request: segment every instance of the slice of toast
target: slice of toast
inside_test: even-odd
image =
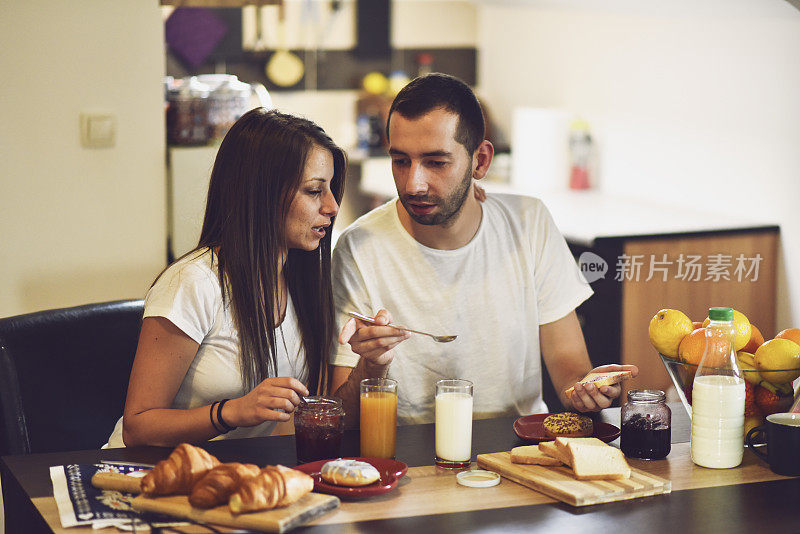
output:
[[[576,478],[580,480],[626,479],[630,477],[631,470],[621,450],[608,445],[599,446],[575,441],[571,441],[566,445],[572,464],[573,471]]]
[[[632,377],[632,371],[612,371],[610,372],[601,372],[597,373],[593,372],[588,374],[577,383],[584,384],[594,383],[598,388],[602,386],[612,385]],[[574,387],[571,387],[564,392],[569,399],[574,392]]]
[[[556,448],[565,456],[569,457],[568,444],[572,442],[583,444],[589,446],[609,446],[598,438],[590,437],[557,437],[554,443]]]
[[[558,466],[563,465],[562,461],[541,451],[539,447],[535,445],[530,445],[528,446],[524,446],[516,447],[511,450],[511,459],[512,463],[538,465]]]
[[[568,465],[572,465],[569,456],[557,448],[554,441],[549,441],[547,442],[540,442],[538,445],[539,450],[545,454],[552,457],[558,459],[562,463]]]

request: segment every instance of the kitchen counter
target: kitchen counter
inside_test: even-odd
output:
[[[652,201],[621,197],[593,190],[581,191],[565,191],[538,194],[550,211],[561,232],[569,242],[591,247],[598,239],[609,239],[623,237],[633,237],[670,236],[747,230],[778,229],[774,221],[749,218],[739,213],[734,216],[730,215],[710,213]],[[526,194],[522,191],[487,183],[487,191],[504,191]]]

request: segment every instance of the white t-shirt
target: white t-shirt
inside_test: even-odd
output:
[[[434,416],[434,384],[438,379],[459,378],[474,382],[474,418],[546,412],[541,393],[541,366],[539,326],[563,318],[593,293],[542,201],[524,196],[492,194],[483,202],[483,216],[477,233],[469,243],[457,250],[438,250],[421,245],[401,226],[395,199],[358,219],[341,234],[333,254],[334,299],[340,328],[348,318],[346,311],[374,314],[382,308],[389,310],[395,323],[441,335],[457,334],[455,342],[438,344],[426,336],[414,335],[396,346],[388,377],[398,380],[398,419],[405,424],[431,422]],[[333,365],[354,367],[360,358],[346,345],[339,345],[331,361]]]
[[[220,399],[241,397],[246,393],[240,374],[239,337],[228,301],[223,302],[216,264],[212,265],[213,255],[207,251],[200,254],[192,254],[169,267],[150,290],[145,299],[144,317],[165,317],[200,345],[172,403],[171,408],[185,409],[208,405]],[[292,376],[305,383],[308,378],[296,314],[290,296],[283,322],[275,331],[278,369],[277,376]],[[266,422],[254,427],[240,427],[216,439],[256,437],[269,435],[276,422]],[[122,418],[120,418],[108,443],[108,447],[124,447],[122,436]]]

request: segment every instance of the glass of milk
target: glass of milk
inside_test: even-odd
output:
[[[437,466],[447,468],[464,468],[469,467],[471,460],[472,424],[473,408],[473,385],[471,381],[456,379],[444,379],[436,382],[435,389],[435,462]]]

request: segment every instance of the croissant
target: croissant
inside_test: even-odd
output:
[[[287,506],[295,502],[312,490],[314,485],[313,478],[307,474],[281,465],[264,467],[257,476],[245,480],[229,499],[229,507],[232,513],[241,513]]]
[[[220,463],[218,459],[201,448],[184,443],[176,447],[168,458],[157,463],[153,470],[142,478],[141,486],[143,493],[151,495],[182,494],[188,494],[196,482],[200,479],[212,468]]]
[[[227,502],[230,496],[243,481],[260,473],[261,468],[253,464],[231,463],[223,463],[210,470],[193,486],[188,500],[193,506],[201,508],[211,508]]]

